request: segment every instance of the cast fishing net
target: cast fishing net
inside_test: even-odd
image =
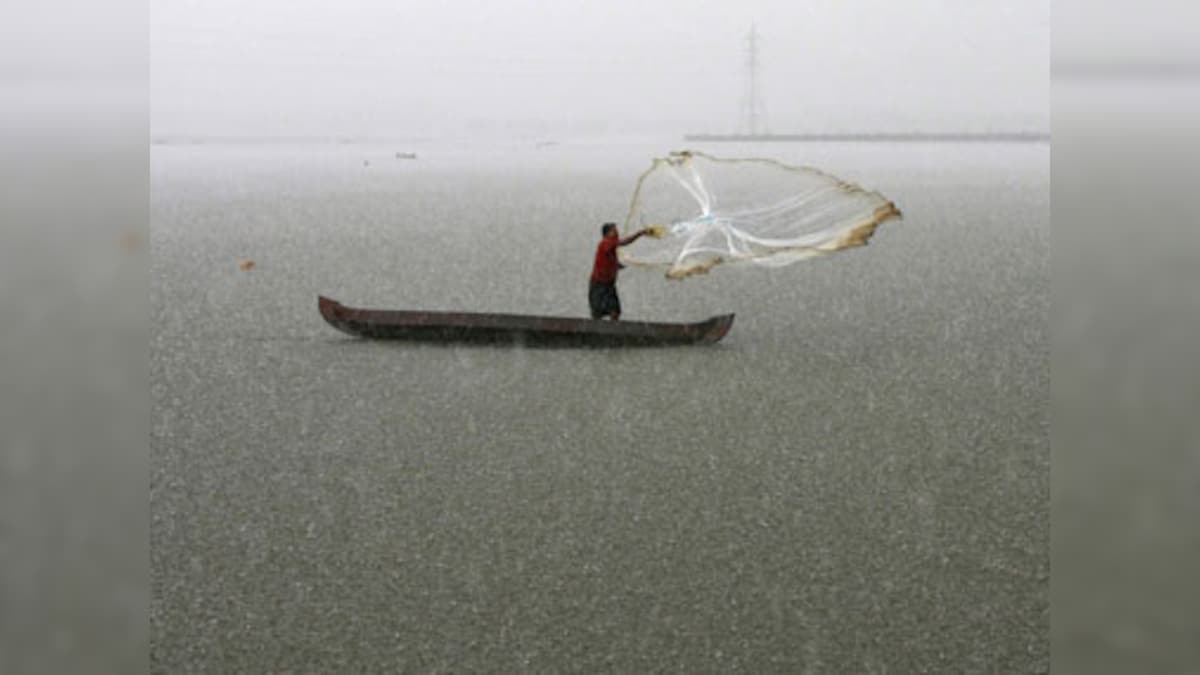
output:
[[[623,230],[624,235],[649,226],[653,238],[644,238],[634,245],[621,249],[622,260],[628,264],[661,267],[668,278],[679,279],[708,271],[718,264],[750,264],[778,266],[866,244],[880,223],[901,215],[893,203],[881,195],[812,168],[787,165],[772,159],[724,159],[697,152],[678,152],[656,160],[638,180]]]

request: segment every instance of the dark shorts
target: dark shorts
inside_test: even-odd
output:
[[[592,318],[597,319],[622,312],[615,284],[605,284],[593,282],[589,282],[589,291],[588,295]]]

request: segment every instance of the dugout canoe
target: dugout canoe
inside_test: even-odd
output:
[[[576,318],[501,314],[363,309],[345,306],[327,297],[318,296],[320,315],[334,328],[355,337],[433,342],[502,343],[536,346],[583,346],[592,347],[661,346],[715,343],[726,335],[733,323],[734,314],[717,316],[695,323],[664,323],[598,320]]]

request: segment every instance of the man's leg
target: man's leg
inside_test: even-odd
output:
[[[592,281],[589,285],[588,298],[590,313],[593,320],[598,320],[603,318],[606,312],[601,298],[599,294],[599,287]]]

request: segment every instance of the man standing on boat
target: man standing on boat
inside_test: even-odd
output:
[[[609,222],[602,225],[602,238],[596,249],[594,265],[589,284],[589,302],[593,319],[600,319],[608,315],[614,321],[619,320],[621,312],[620,302],[616,289],[616,282],[619,269],[623,267],[618,261],[617,248],[631,243],[649,232],[646,228],[624,239],[620,238],[616,224]]]

